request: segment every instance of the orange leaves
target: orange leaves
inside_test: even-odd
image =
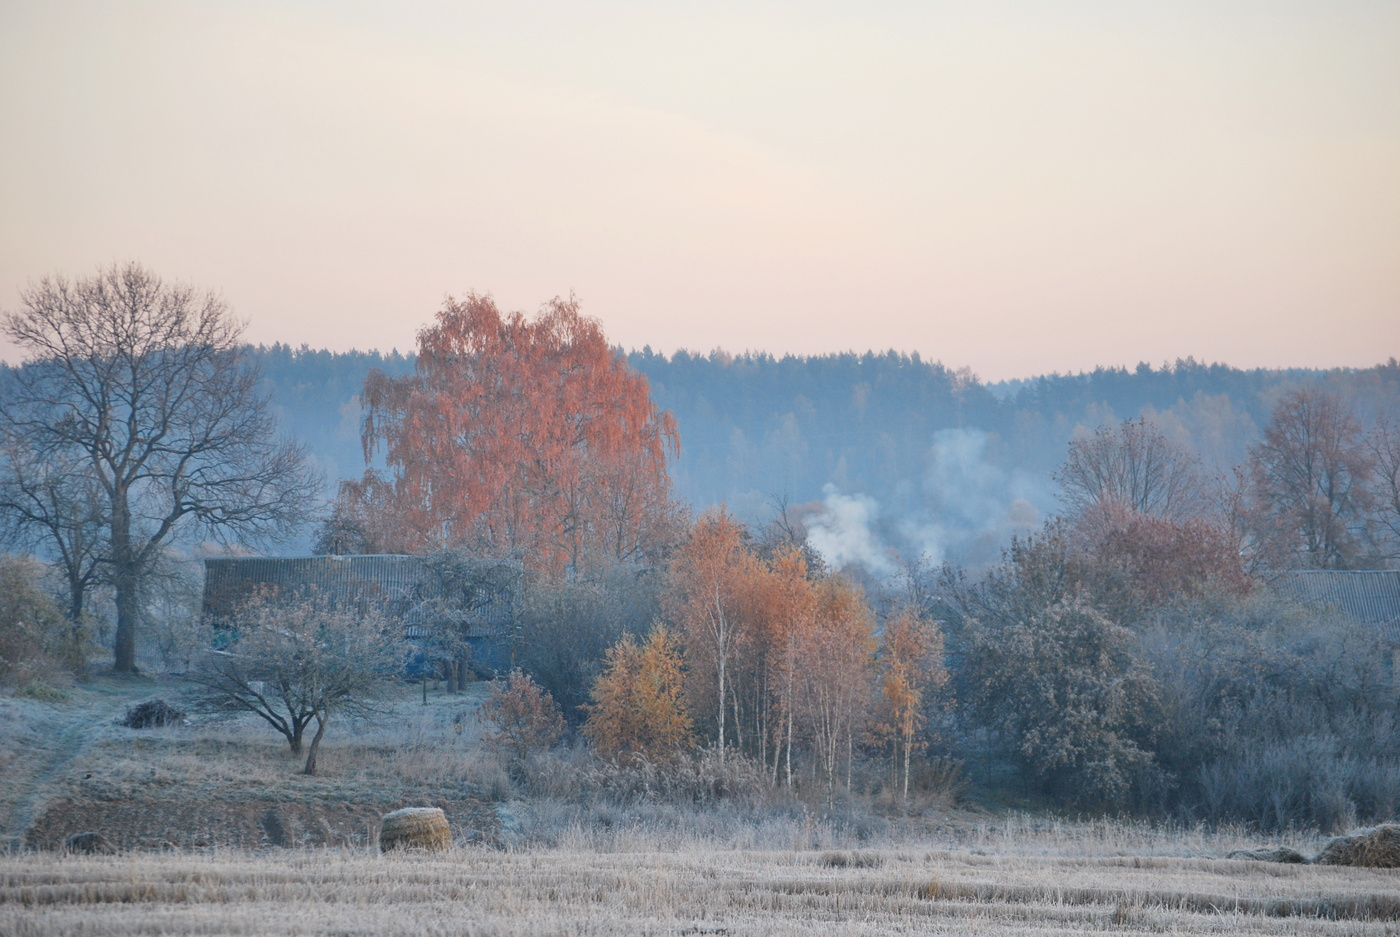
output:
[[[830,787],[840,758],[850,761],[852,740],[867,711],[871,685],[874,643],[872,614],[859,589],[836,577],[812,578],[800,551],[791,547],[766,558],[755,555],[745,541],[742,529],[724,512],[704,515],[674,558],[664,609],[681,634],[685,649],[690,695],[722,750],[732,744],[767,764],[771,773],[791,780],[794,749],[810,746]]]
[[[584,734],[604,757],[616,758],[628,755],[640,755],[653,760],[669,760],[684,750],[690,740],[692,722],[682,699],[682,668],[679,648],[665,627],[656,627],[641,645],[629,635],[608,651],[605,669],[595,683]]]
[[[914,752],[922,747],[920,734],[925,722],[925,705],[928,697],[947,684],[948,674],[944,664],[943,637],[936,624],[922,620],[913,611],[906,609],[886,622],[882,649],[883,673],[880,685],[884,712],[880,732],[890,743],[892,756],[891,765],[899,773],[902,761],[902,790],[907,798],[911,762]]]
[[[559,739],[564,727],[562,715],[552,696],[541,688],[526,674],[518,669],[511,671],[505,684],[498,684],[481,707],[482,719],[496,730],[482,738],[488,746],[505,753],[512,769],[519,769],[532,752],[547,749]]]
[[[553,300],[534,318],[500,312],[490,298],[471,294],[463,301],[448,300],[432,325],[420,330],[416,374],[396,379],[374,371],[365,382],[364,442],[367,460],[382,450],[392,495],[372,512],[394,518],[390,540],[378,548],[414,551],[458,545],[489,555],[521,554],[532,567],[556,573],[596,562],[602,558],[633,559],[651,549],[671,524],[666,459],[679,448],[674,419],[653,406],[645,377],[632,372],[608,344],[597,321],[581,315],[575,300]]]
[[[731,667],[751,629],[745,626],[746,602],[745,589],[756,565],[744,542],[742,529],[725,511],[708,512],[693,527],[689,538],[678,550],[670,567],[670,585],[662,602],[669,617],[679,627],[690,668],[692,698],[707,712],[714,713],[718,744],[722,755],[727,745],[727,714],[732,703],[737,716],[741,706],[730,678]]]

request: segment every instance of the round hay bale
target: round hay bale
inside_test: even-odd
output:
[[[64,850],[71,853],[110,855],[115,852],[114,846],[101,834],[97,832],[81,832],[70,835],[64,842]]]
[[[1374,827],[1360,830],[1331,840],[1312,861],[1316,864],[1352,866],[1374,868],[1400,868],[1400,824],[1384,824]]]
[[[444,813],[439,807],[416,807],[397,810],[384,816],[381,823],[380,846],[382,852],[398,849],[416,849],[428,851],[444,851],[449,847],[451,840],[451,831]]]
[[[1227,853],[1227,858],[1295,864],[1307,863],[1307,859],[1302,853],[1287,847],[1277,847],[1272,849],[1238,850]]]

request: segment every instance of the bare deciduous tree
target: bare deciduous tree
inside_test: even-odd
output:
[[[53,557],[62,572],[68,591],[67,618],[74,624],[82,622],[89,590],[102,581],[106,543],[101,490],[86,458],[69,452],[36,453],[26,439],[11,430],[5,420],[0,419],[0,539],[17,547],[36,550]],[[0,398],[9,401],[11,395],[0,389]]]
[[[1071,516],[1078,516],[1095,505],[1111,501],[1145,515],[1182,520],[1199,510],[1200,481],[1196,456],[1185,447],[1172,442],[1144,417],[1135,421],[1127,420],[1117,426],[1101,426],[1092,434],[1071,440],[1066,461],[1053,475],[1062,488],[1062,497]]]
[[[1375,466],[1374,454],[1365,446],[1360,422],[1335,394],[1307,386],[1284,395],[1276,405],[1262,441],[1249,451],[1256,536],[1276,544],[1278,554],[1308,567],[1345,569],[1365,562],[1371,503],[1370,483]]]
[[[331,717],[365,717],[378,711],[375,702],[403,664],[405,647],[400,628],[373,608],[363,610],[337,607],[318,596],[282,596],[264,593],[248,603],[223,624],[232,640],[224,650],[210,650],[190,678],[196,688],[192,695],[191,707],[203,712],[254,713],[285,737],[293,754],[301,754],[305,730],[314,722],[316,729],[308,750],[304,774],[316,774],[318,750]]]
[[[1375,472],[1375,511],[1378,528],[1378,539],[1382,553],[1389,559],[1400,557],[1400,425],[1384,419],[1374,429],[1368,438],[1370,451],[1374,458]]]
[[[301,447],[278,439],[258,373],[239,345],[240,328],[217,296],[170,284],[135,263],[108,268],[86,279],[46,278],[21,293],[22,309],[3,316],[2,330],[31,356],[25,366],[12,372],[4,387],[5,438],[23,447],[20,463],[76,467],[64,496],[99,511],[105,576],[115,590],[117,613],[114,659],[117,672],[135,671],[141,581],[176,530],[249,539],[274,534],[304,520],[320,487]],[[90,488],[99,492],[95,502],[84,501]],[[49,529],[50,540],[62,533]]]

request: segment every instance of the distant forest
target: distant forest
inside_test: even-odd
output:
[[[1059,507],[1050,473],[1062,463],[1071,436],[1105,424],[1146,415],[1168,436],[1193,447],[1207,470],[1224,475],[1243,462],[1281,391],[1301,383],[1323,382],[1350,400],[1365,424],[1400,407],[1400,365],[1395,360],[1363,370],[1244,370],[1186,359],[1158,367],[1114,368],[986,384],[967,371],[896,352],[811,356],[678,352],[670,357],[645,349],[627,354],[631,366],[648,377],[656,404],[675,413],[682,450],[670,468],[676,493],[698,509],[723,501],[742,519],[761,525],[782,504],[824,517],[827,548],[842,564],[860,563],[879,575],[901,555],[980,566],[994,560],[1012,534],[1031,531]],[[413,370],[412,355],[295,349],[279,344],[254,350],[285,431],[305,441],[333,492],[335,481],[362,474],[359,396],[364,378],[375,367],[395,376]]]

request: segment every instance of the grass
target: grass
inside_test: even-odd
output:
[[[732,798],[701,806],[618,789],[575,753],[562,755],[531,783],[512,783],[481,745],[475,712],[485,688],[454,697],[405,691],[378,725],[332,725],[317,777],[307,778],[279,735],[247,718],[135,731],[114,725],[131,702],[175,693],[168,683],[110,680],[74,687],[64,703],[0,697],[0,806],[7,823],[28,826],[31,844],[53,844],[79,829],[98,829],[125,849],[115,857],[70,856],[48,849],[0,853],[0,935],[60,934],[375,934],[830,934],[967,933],[1040,935],[1082,933],[1395,934],[1400,904],[1393,872],[1216,859],[1270,842],[1240,829],[1175,828],[1109,819],[1084,821],[939,808],[911,816],[882,813],[859,801],[828,806],[780,796]],[[391,808],[427,804],[446,808],[459,840],[446,855],[379,855],[373,850],[375,822]],[[1318,836],[1297,835],[1287,843],[1310,855],[1321,844]],[[268,848],[269,837],[280,843],[335,842],[339,848]],[[468,824],[495,827],[471,843]]]
[[[0,933],[22,937],[53,934],[318,934],[362,935],[501,934],[811,934],[972,933],[1041,935],[1079,933],[1224,933],[1350,935],[1394,933],[1400,909],[1392,873],[1174,857],[1005,856],[936,849],[896,848],[865,850],[841,860],[824,851],[696,849],[659,852],[597,852],[558,848],[503,851],[459,847],[442,857],[376,854],[354,850],[143,854],[109,858],[54,856],[0,858]]]

